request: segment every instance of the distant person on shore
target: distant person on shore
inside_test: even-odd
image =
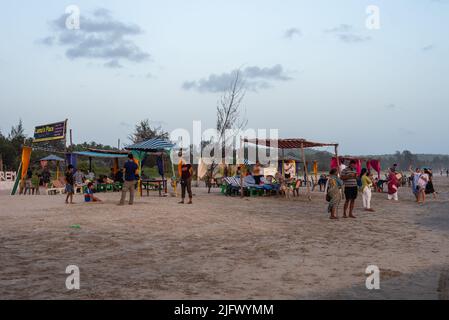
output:
[[[418,181],[418,203],[422,203],[423,204],[425,203],[426,195],[425,191],[428,183],[429,181],[429,176],[427,173],[423,172],[420,176]],[[421,200],[420,202],[419,200],[420,198]]]
[[[338,207],[341,201],[341,189],[343,182],[338,178],[337,174],[337,170],[338,169],[334,168],[329,172],[329,176],[325,187],[326,199],[328,203],[328,211],[330,214],[330,219],[338,219]]]
[[[80,170],[78,168],[74,174],[75,183],[78,187],[79,186],[83,185],[85,181],[85,177],[82,171]]]
[[[36,169],[33,173],[32,178],[32,182],[33,194],[40,195],[40,189],[39,191],[40,185],[41,176],[40,174]]]
[[[354,205],[358,194],[357,174],[356,169],[356,160],[351,160],[348,167],[345,168],[341,173],[341,178],[344,183],[344,188],[345,198],[343,218],[347,218],[348,216],[351,218],[357,218],[353,214]],[[349,215],[346,213],[349,209]]]
[[[129,205],[132,205],[134,201],[135,189],[135,185],[137,178],[136,172],[138,168],[137,164],[134,162],[134,158],[132,154],[128,154],[128,159],[125,163],[123,168],[124,174],[124,182],[122,190],[121,197],[120,201],[118,205],[125,205],[126,194],[129,190]]]
[[[398,201],[398,196],[399,180],[398,180],[395,167],[389,168],[389,172],[387,180],[388,193],[387,197],[389,201],[390,200]]]
[[[371,208],[371,205],[372,191],[371,189],[373,185],[373,181],[371,179],[369,175],[369,171],[365,168],[362,168],[360,176],[362,186],[361,187],[363,206],[365,211],[374,212],[374,209]]]
[[[419,202],[419,190],[418,183],[421,173],[421,172],[420,168],[416,168],[415,171],[412,171],[411,166],[410,166],[409,170],[411,174],[411,183],[412,191],[416,199],[416,202]]]
[[[31,169],[32,168],[28,168],[27,172],[26,173],[25,184],[24,191],[24,195],[26,195],[28,191],[29,196],[30,195],[32,194],[32,177],[33,173]]]
[[[189,164],[184,161],[182,161],[181,166],[181,182],[180,180],[181,186],[181,190],[182,190],[181,194],[182,200],[181,198],[180,204],[184,204],[184,202],[186,195],[186,190],[189,196],[189,200],[188,204],[192,204],[192,192],[191,185],[193,173],[193,169],[191,164]],[[180,152],[179,155],[180,159],[182,156],[182,152]]]
[[[428,182],[425,189],[425,194],[432,195],[433,195],[433,198],[436,199],[436,195],[437,193],[434,188],[433,181],[433,177],[432,170],[430,169],[425,169],[424,171],[428,176],[429,177]]]
[[[449,169],[447,169],[446,172],[447,177],[449,177]]]
[[[424,203],[425,201],[425,192],[427,184],[429,180],[429,175],[418,168],[416,168],[415,172],[412,172],[413,176],[413,188],[415,195],[417,204],[418,203]]]
[[[49,183],[50,183],[51,178],[51,174],[48,168],[49,167],[44,167],[41,174],[42,178],[42,183],[45,188],[47,188]]]
[[[262,172],[262,168],[259,161],[256,161],[256,163],[253,168],[253,175],[255,182],[256,185],[260,185],[261,181],[261,178],[264,176],[260,173]]]
[[[90,181],[87,185],[87,187],[84,193],[84,196],[85,202],[101,202],[103,201],[94,196],[93,183],[91,182]]]
[[[328,179],[325,174],[322,174],[318,180],[318,183],[320,192],[324,190],[323,189],[325,190],[326,182],[327,184],[327,179]]]
[[[75,181],[74,180],[74,168],[72,164],[68,165],[65,175],[65,182],[66,180],[65,190],[67,194],[65,201],[66,204],[68,204],[70,198],[70,204],[73,204],[74,186]]]

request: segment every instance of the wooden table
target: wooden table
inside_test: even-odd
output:
[[[165,179],[142,179],[141,182],[141,187],[142,185],[141,192],[141,196],[142,196],[144,185],[145,187],[147,192],[147,196],[149,196],[150,186],[153,185],[157,184],[159,193],[159,196],[162,196],[162,190],[164,190],[164,193],[167,193],[167,180]]]

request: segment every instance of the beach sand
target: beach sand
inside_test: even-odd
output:
[[[360,195],[356,204],[357,219],[329,220],[323,193],[315,192],[310,202],[303,196],[290,200],[273,197],[259,197],[245,198],[222,196],[216,188],[211,195],[204,189],[194,188],[194,205],[179,205],[174,197],[159,198],[155,192],[148,197],[137,198],[134,206],[117,206],[119,193],[99,194],[106,202],[99,204],[84,204],[80,195],[75,197],[76,205],[65,205],[63,196],[16,196],[0,195],[0,299],[328,299],[413,299],[449,299],[449,178],[437,176],[434,182],[440,197],[421,206],[415,203],[409,188],[400,188],[400,202],[386,201],[386,194],[374,194],[372,205],[377,210],[374,214],[362,212]],[[368,265],[377,265],[380,269],[380,290],[368,290],[365,286],[365,270]],[[77,265],[80,270],[80,290],[67,290],[65,286],[67,265]],[[80,229],[70,228],[74,224],[80,225]]]

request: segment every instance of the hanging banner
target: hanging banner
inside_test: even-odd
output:
[[[30,147],[24,146],[22,150],[22,164],[21,179],[25,179],[24,178],[26,175],[29,167],[31,154],[32,148]]]
[[[40,142],[65,139],[66,137],[67,124],[67,120],[64,121],[35,127],[34,135],[34,139],[33,142]]]

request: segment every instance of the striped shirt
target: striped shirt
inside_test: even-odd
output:
[[[357,187],[357,179],[354,177],[355,178],[351,178],[344,180],[344,186],[347,187]],[[357,173],[356,170],[348,166],[341,172],[341,176],[344,176],[354,174],[355,177]]]

